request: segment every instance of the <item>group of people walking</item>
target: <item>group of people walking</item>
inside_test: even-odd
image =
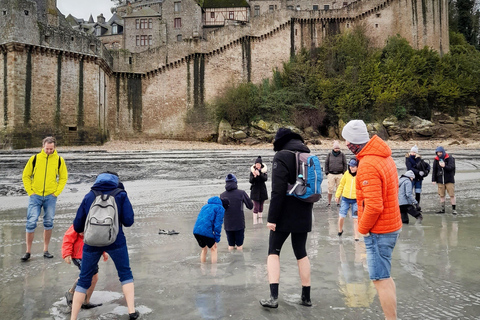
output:
[[[432,171],[432,182],[437,184],[441,207],[437,213],[445,213],[445,194],[449,193],[453,214],[457,214],[454,191],[455,160],[441,147],[437,148],[432,170],[421,158],[415,145],[405,159],[407,171],[399,178],[390,147],[379,136],[370,137],[365,124],[362,120],[352,120],[346,124],[342,131],[346,146],[355,155],[349,161],[340,149],[340,143],[335,141],[331,152],[327,155],[324,169],[328,179],[328,207],[335,194],[335,202],[339,207],[338,236],[342,236],[345,218],[350,209],[354,220],[354,240],[359,241],[361,235],[365,242],[369,273],[377,291],[386,319],[396,319],[396,286],[390,275],[392,253],[404,222],[408,224],[408,213],[422,221],[420,202],[423,179]],[[130,227],[134,222],[134,212],[125,190],[116,172],[104,172],[98,175],[90,191],[83,199],[72,225],[65,234],[62,256],[67,263],[72,262],[80,268],[80,275],[66,295],[67,302],[72,306],[71,319],[76,319],[81,308],[87,309],[100,305],[89,302],[98,278],[98,263],[101,257],[108,258],[107,253],[115,263],[127,304],[130,319],[137,319],[139,315],[134,306],[134,288],[125,236],[122,227]],[[297,180],[297,159],[294,152],[311,153],[301,136],[289,129],[282,128],[277,131],[273,144],[275,154],[271,168],[271,194],[266,227],[269,231],[267,266],[270,294],[268,298],[260,300],[261,307],[278,308],[280,269],[280,252],[285,241],[290,236],[300,275],[301,289],[300,305],[312,307],[310,292],[311,283],[310,264],[306,249],[307,234],[312,230],[312,216],[313,204],[287,195],[287,187]],[[194,235],[201,249],[200,260],[204,263],[210,248],[212,264],[217,262],[217,248],[223,224],[226,233],[229,250],[243,250],[245,223],[244,207],[253,210],[254,223],[263,217],[264,203],[268,198],[266,183],[268,179],[267,167],[259,155],[250,169],[249,180],[251,187],[250,197],[245,191],[238,189],[238,180],[232,172],[225,177],[225,192],[209,199],[198,215],[193,231]],[[23,182],[29,197],[26,233],[27,250],[21,261],[30,260],[34,232],[42,207],[44,211],[44,258],[54,258],[48,250],[54,216],[56,199],[67,183],[68,173],[65,161],[56,153],[54,137],[44,138],[42,151],[29,159],[23,173]],[[98,195],[113,197],[118,219],[118,234],[112,243],[104,246],[89,245],[83,241],[84,232],[90,209]]]

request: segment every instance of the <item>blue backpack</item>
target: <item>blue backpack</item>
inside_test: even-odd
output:
[[[321,184],[323,180],[323,175],[320,162],[317,156],[309,153],[304,153],[285,150],[295,154],[296,160],[296,175],[297,179],[295,184],[288,184],[287,192],[287,196],[293,196],[304,202],[313,203],[319,201],[321,197]]]

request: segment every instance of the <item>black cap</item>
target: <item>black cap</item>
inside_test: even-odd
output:
[[[279,128],[275,136],[275,139],[273,143],[274,147],[274,151],[278,151],[282,150],[284,145],[289,141],[293,139],[296,139],[301,140],[302,144],[305,140],[298,134],[287,128]]]

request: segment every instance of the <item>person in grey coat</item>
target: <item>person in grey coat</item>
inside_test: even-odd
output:
[[[399,194],[398,192],[399,200],[399,205],[403,224],[409,224],[409,219],[408,214],[409,214],[416,218],[419,223],[421,223],[423,219],[418,202],[417,201],[413,194],[412,182],[415,177],[415,173],[411,170],[408,170],[400,177],[399,182]]]

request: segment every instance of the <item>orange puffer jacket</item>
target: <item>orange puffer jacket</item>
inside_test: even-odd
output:
[[[382,139],[375,135],[370,140],[357,156],[359,163],[356,181],[356,190],[358,209],[358,231],[363,234],[371,232],[380,234],[393,232],[401,229],[402,224],[398,200],[398,179],[397,168],[391,155],[392,153],[389,147]]]

